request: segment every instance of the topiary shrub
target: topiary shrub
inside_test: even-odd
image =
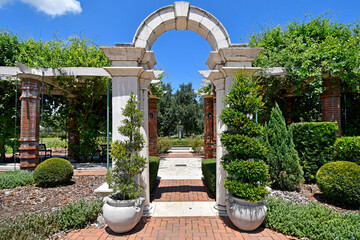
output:
[[[262,131],[261,125],[256,122],[252,115],[261,110],[263,105],[262,98],[260,94],[260,88],[258,84],[258,79],[250,76],[245,73],[240,73],[234,78],[233,85],[225,99],[225,103],[227,107],[223,109],[220,115],[221,120],[226,124],[228,128],[221,136],[221,141],[228,152],[223,157],[222,165],[229,175],[225,180],[224,186],[230,194],[243,199],[251,201],[260,201],[264,199],[268,193],[266,186],[268,186],[268,168],[263,160],[266,154],[266,147],[260,143],[259,137]]]
[[[358,164],[360,164],[360,137],[341,137],[336,140],[334,147],[334,159],[338,161],[347,161],[354,162]]]
[[[39,164],[34,170],[33,175],[34,180],[39,186],[44,187],[50,187],[55,186],[61,184],[69,183],[73,175],[73,167],[69,161],[61,158],[50,158]]]
[[[207,186],[214,195],[216,194],[216,158],[211,158],[213,159],[203,159],[202,162],[202,173],[204,177],[205,182]]]
[[[163,138],[158,138],[157,146],[157,150],[159,154],[161,154],[166,153],[169,149],[173,148],[171,147],[173,146],[171,141],[170,138],[166,137],[161,137]]]
[[[322,165],[333,160],[333,146],[337,138],[337,130],[338,128],[336,122],[305,122],[301,123],[294,123],[290,125],[290,131],[293,137],[293,141],[295,145],[295,148],[298,152],[300,159],[300,163],[303,168],[305,180],[306,182],[311,183],[315,182],[316,178],[315,177],[317,172]]]
[[[320,168],[316,176],[318,186],[323,193],[325,197],[334,201],[339,202],[358,207],[360,206],[360,166],[353,162],[343,161],[339,161],[337,162],[331,162],[324,165]]]
[[[278,104],[272,109],[270,121],[265,125],[262,138],[262,141],[269,150],[266,157],[266,161],[269,167],[269,173],[272,181],[272,185],[281,189],[293,191],[304,181],[303,171],[299,163],[300,159],[299,158],[298,153],[295,149],[291,133],[287,130],[286,123]]]

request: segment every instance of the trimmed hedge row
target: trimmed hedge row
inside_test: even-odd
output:
[[[316,176],[318,186],[323,193],[325,197],[334,201],[338,202],[342,202],[355,207],[360,207],[360,166],[353,162],[343,161],[336,162],[331,162],[324,165],[320,168]]]
[[[334,147],[334,159],[338,161],[347,161],[354,162],[358,164],[360,164],[360,137],[341,137],[336,140]]]
[[[203,159],[202,162],[202,173],[204,177],[206,185],[215,196],[216,192],[216,158],[212,158],[214,159]]]
[[[336,123],[332,122],[305,122],[301,123],[295,123],[290,125],[290,130],[293,137],[293,141],[295,145],[295,149],[298,151],[301,165],[304,171],[304,177],[307,183],[312,183],[316,181],[315,177],[317,172],[322,165],[333,160],[333,146],[337,138],[337,127]]]
[[[38,239],[46,239],[55,233],[60,231],[64,231],[76,228],[82,228],[96,220],[102,209],[102,201],[98,200],[98,201],[87,202],[83,200],[70,203],[56,211],[45,214],[46,213],[35,213],[25,214],[12,218],[4,218],[0,219],[0,239],[5,240],[10,240],[15,239],[19,240]]]
[[[150,192],[152,192],[153,191],[156,184],[158,172],[160,161],[160,157],[149,156],[149,163],[150,181]]]

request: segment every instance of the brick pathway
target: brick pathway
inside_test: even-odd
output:
[[[185,153],[169,153],[161,155],[161,157],[168,158],[201,158],[204,156],[202,155],[196,154],[184,152]]]
[[[215,201],[214,197],[208,190],[204,185],[203,180],[198,179],[192,180],[166,180],[160,180],[159,185],[154,192],[152,197],[152,201],[157,202],[178,202],[189,201],[193,202],[198,201]]]
[[[112,232],[109,228],[95,229],[86,229],[76,232],[75,231],[71,232],[63,239],[78,240],[86,239],[89,240],[122,239],[148,240],[157,239],[159,240],[164,239],[174,240],[178,239],[191,240],[189,239],[206,240],[214,239],[225,240],[276,240],[297,239],[295,238],[287,237],[268,229],[260,228],[254,232],[249,232],[239,231],[231,222],[227,217],[179,217],[156,218],[143,218],[137,226],[130,232],[123,234],[117,234]]]

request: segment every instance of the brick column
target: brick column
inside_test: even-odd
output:
[[[27,74],[21,74],[17,75],[21,78],[22,84],[21,91],[22,89],[21,100],[21,114],[20,137],[20,168],[22,169],[33,170],[39,163],[39,141],[40,119],[40,100],[41,78],[38,76]]]
[[[79,137],[78,128],[78,124],[77,120],[74,116],[74,114],[72,110],[70,110],[69,113],[69,118],[67,123],[68,127],[68,160],[73,160],[71,161],[78,160],[79,160],[79,155],[76,151],[76,147],[73,146],[78,146],[80,141]],[[73,99],[69,99],[69,105],[71,106],[73,103]]]
[[[203,96],[204,102],[204,141],[205,159],[212,158],[213,158],[213,141],[214,137],[213,126],[214,126],[213,121],[214,117],[213,112],[213,96],[211,95],[205,95]]]
[[[217,149],[216,142],[216,135],[217,137],[216,128],[216,117],[213,117],[213,133],[212,150],[213,148],[212,155],[213,155],[212,158],[216,158],[216,147]],[[215,86],[213,86],[213,116],[216,116],[216,93]]]
[[[321,97],[322,109],[322,121],[325,122],[335,122],[336,120],[338,127],[338,135],[340,138],[341,134],[341,96],[340,85],[339,81],[334,82],[330,79],[324,79],[323,83],[323,87],[327,89],[322,93]]]
[[[156,156],[158,155],[157,150],[157,137],[158,139],[157,130],[157,99],[159,98],[153,95],[150,95],[148,100],[149,102],[148,106],[149,110],[148,112],[149,114],[149,155],[152,156]]]

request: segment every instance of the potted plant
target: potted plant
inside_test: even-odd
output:
[[[229,175],[224,181],[224,185],[229,193],[226,205],[228,215],[233,224],[240,229],[248,231],[254,230],[261,225],[265,218],[266,211],[265,198],[268,193],[267,187],[269,184],[268,168],[263,160],[267,150],[260,142],[259,137],[263,128],[259,125],[253,116],[262,109],[263,104],[257,79],[245,73],[239,73],[234,79],[233,85],[224,100],[227,107],[223,109],[220,116],[221,120],[227,125],[227,130],[221,135],[221,141],[227,151],[222,160],[222,165]]]
[[[139,102],[131,91],[130,97],[123,111],[124,120],[121,122],[124,124],[117,129],[126,139],[122,141],[117,140],[111,144],[111,156],[114,162],[113,168],[107,171],[106,181],[113,190],[112,194],[104,198],[103,215],[106,223],[112,231],[119,233],[128,232],[138,223],[142,215],[144,207],[144,198],[140,197],[141,192],[143,188],[137,184],[134,179],[136,175],[141,174],[146,165],[147,159],[139,155],[139,152],[143,147],[145,141],[143,136],[140,132],[140,127],[143,120],[143,113],[138,108]]]

